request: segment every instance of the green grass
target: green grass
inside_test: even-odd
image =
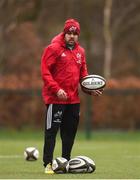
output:
[[[86,140],[84,134],[79,132],[74,145],[72,153],[72,157],[79,155],[84,155],[88,156],[94,160],[96,165],[96,172],[89,174],[63,174],[45,175],[44,170],[42,164],[42,155],[43,137],[43,133],[39,132],[31,131],[22,132],[8,131],[1,131],[0,134],[0,178],[3,179],[136,179],[140,178],[140,169],[139,171],[140,163],[140,133],[138,132],[93,132],[92,135],[91,140]],[[29,146],[35,146],[39,149],[40,153],[40,157],[37,161],[33,162],[24,161],[23,154],[24,149]],[[54,156],[60,156],[61,152],[61,143],[58,137]]]

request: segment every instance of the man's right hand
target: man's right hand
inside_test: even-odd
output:
[[[67,98],[67,93],[62,89],[61,89],[57,92],[57,96],[59,100],[63,100],[66,101],[68,97]]]

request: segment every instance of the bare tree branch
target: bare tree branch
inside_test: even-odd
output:
[[[128,21],[128,23],[126,22],[124,26],[119,29],[118,30],[117,35],[116,33],[115,39],[118,39],[121,34],[125,32],[127,33],[128,30],[134,26],[139,25],[140,23],[140,14],[137,15]]]
[[[112,35],[114,40],[116,38],[116,34],[118,34],[118,32],[122,23],[123,23],[125,19],[128,15],[129,14],[137,8],[137,4],[131,3],[133,4],[129,4],[131,5],[124,8],[123,9],[122,13],[121,11],[120,13],[115,19],[113,22],[112,26],[112,30],[113,34]],[[133,18],[132,16],[132,20],[135,20]]]
[[[103,32],[104,30],[105,47],[104,53],[105,57],[104,62],[104,74],[105,78],[110,78],[111,74],[111,68],[112,52],[112,41],[111,26],[110,28],[111,24],[111,14],[112,4],[112,0],[107,0],[105,1],[104,14],[104,27]]]

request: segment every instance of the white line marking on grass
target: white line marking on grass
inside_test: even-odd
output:
[[[84,145],[80,147],[77,146],[76,148],[78,149],[91,150],[95,150],[102,149],[100,150],[105,149],[109,149],[109,147],[103,145],[103,146],[98,147],[92,146],[88,146]]]
[[[108,180],[108,179],[94,179],[94,180]],[[57,179],[51,179],[49,178],[49,180],[58,180],[58,179],[60,180],[58,177]],[[122,179],[109,179],[109,180],[122,180]],[[68,179],[63,179],[63,180],[71,180],[71,178],[68,178]],[[33,180],[33,179],[22,179],[22,180]],[[35,179],[35,180],[45,180],[45,179]],[[12,180],[21,180],[21,179],[12,179]],[[11,180],[11,179],[6,179],[6,180]],[[77,180],[77,179],[72,179],[72,180]],[[80,180],[85,180],[85,179],[80,179]],[[134,179],[129,179],[129,180],[134,180]],[[123,180],[127,180],[127,179],[123,179]],[[93,180],[92,178],[91,180]],[[79,178],[78,179],[79,179]],[[4,179],[3,179],[4,180]],[[61,179],[62,180],[62,179]],[[88,180],[89,180],[89,179]]]
[[[0,159],[7,159],[12,158],[10,159],[16,158],[20,158],[24,156],[18,155],[0,155]]]
[[[128,155],[123,157],[128,158],[134,158],[132,159],[137,158],[135,159],[139,158],[140,158],[140,155]]]

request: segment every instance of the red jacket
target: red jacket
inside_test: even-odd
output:
[[[77,42],[74,49],[73,50],[67,49],[64,40],[64,35],[65,34],[61,33],[54,38],[51,43],[44,51],[41,62],[41,70],[42,78],[44,82],[44,85],[42,93],[45,104],[72,104],[79,103],[80,101],[78,94],[78,87],[79,81],[80,79],[88,74],[85,59],[85,55],[84,50]],[[68,97],[67,101],[63,101],[58,99],[57,95],[56,95],[59,89],[62,89],[67,93]]]

